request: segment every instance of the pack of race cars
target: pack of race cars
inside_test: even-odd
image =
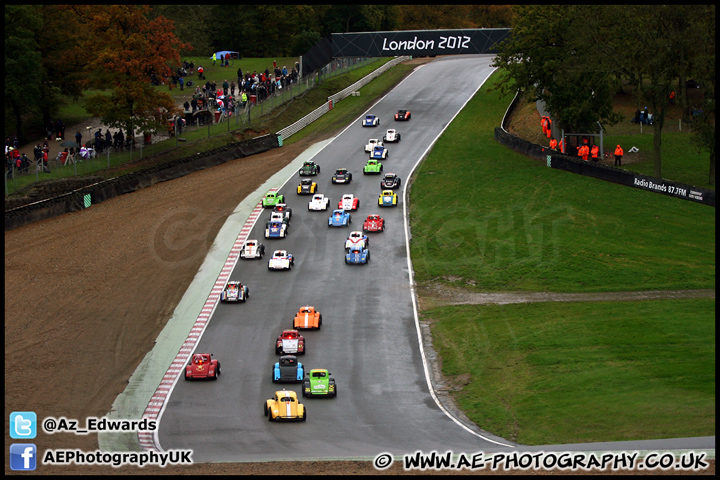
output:
[[[335,380],[330,372],[323,368],[308,369],[297,357],[306,355],[307,341],[301,330],[322,330],[322,315],[313,306],[305,305],[299,308],[293,319],[292,327],[282,331],[274,343],[275,353],[280,358],[272,366],[272,383],[300,383],[302,397],[337,397],[337,388]],[[385,221],[378,213],[371,213],[363,220],[362,230],[350,231],[344,245],[346,264],[368,264],[370,259],[369,238],[368,233],[385,231]],[[263,411],[269,421],[307,420],[307,411],[295,391],[285,388],[274,392],[273,397],[265,401]],[[261,203],[263,208],[273,208],[265,226],[265,238],[269,240],[286,238],[293,210],[287,206],[285,196],[273,189],[264,196]],[[319,191],[318,181],[304,177],[320,175],[320,166],[311,161],[305,161],[298,172],[301,178],[297,187],[297,195],[311,195],[307,211],[328,211],[331,199]],[[370,157],[364,169],[364,174],[381,174],[383,167],[379,160],[386,160],[389,155],[384,143],[400,142],[401,134],[395,129],[388,129],[381,139],[370,139],[364,149]],[[217,379],[221,372],[220,362],[209,353],[194,353],[185,369],[185,379]],[[328,227],[350,227],[353,213],[360,208],[360,200],[352,193],[344,193],[328,219]],[[401,179],[396,173],[385,173],[381,180],[378,207],[397,207],[398,197],[394,190],[400,187]],[[221,303],[248,301],[250,288],[238,281],[228,281],[220,295]],[[276,249],[268,261],[268,270],[291,270],[297,260],[288,250]],[[262,259],[266,246],[254,239],[249,239],[244,243],[238,256],[243,259]],[[345,167],[336,169],[331,178],[332,184],[350,184],[353,174]],[[381,120],[376,115],[368,114],[362,120],[362,126],[378,126]],[[411,113],[406,110],[398,110],[395,121],[408,121]]]

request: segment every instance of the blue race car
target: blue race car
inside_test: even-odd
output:
[[[364,247],[357,246],[353,246],[350,250],[346,255],[345,262],[347,264],[366,264],[369,262],[370,254],[368,249]]]
[[[351,214],[346,211],[340,209],[336,209],[329,218],[328,225],[330,227],[337,227],[348,226],[351,222]]]
[[[265,238],[285,238],[288,232],[287,223],[279,221],[270,221],[266,223]]]
[[[367,114],[363,120],[363,124],[362,122],[363,127],[370,126],[374,127],[375,126],[379,126],[380,122],[379,118],[376,115],[372,114]]]
[[[375,146],[374,146],[372,151],[370,154],[370,159],[382,160],[387,158],[388,154],[388,149],[381,145],[377,145]]]
[[[286,383],[302,383],[304,378],[304,368],[295,355],[285,355],[280,357],[279,361],[274,364],[273,371],[273,382],[277,383],[281,382]]]

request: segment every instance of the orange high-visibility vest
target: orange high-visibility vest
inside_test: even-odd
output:
[[[599,151],[599,147],[596,145],[594,145],[591,151],[591,154],[592,158],[598,158]]]
[[[558,144],[557,140],[553,138],[550,142],[550,148],[554,150],[556,149]]]
[[[617,146],[615,150],[615,155],[618,156],[622,156],[624,152],[623,153],[623,149],[619,146],[621,145],[617,145]]]

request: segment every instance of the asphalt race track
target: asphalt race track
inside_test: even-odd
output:
[[[362,127],[360,117],[312,159],[321,166],[321,173],[314,178],[320,192],[331,198],[328,212],[307,211],[311,197],[295,194],[300,178],[297,173],[280,188],[293,212],[287,239],[267,240],[262,237],[271,210],[265,210],[249,236],[265,244],[266,254],[263,260],[239,260],[230,278],[248,284],[251,295],[245,304],[218,304],[195,352],[211,352],[222,364],[222,374],[218,381],[190,382],[180,379],[173,390],[160,421],[159,442],[163,449],[194,449],[194,462],[233,462],[302,459],[341,459],[373,457],[384,452],[400,455],[423,451],[485,452],[512,449],[512,443],[490,435],[473,433],[457,424],[438,407],[429,392],[419,346],[409,282],[407,249],[403,219],[403,192],[412,170],[451,120],[491,74],[492,55],[447,56],[421,66],[367,112],[380,116],[380,127]],[[274,354],[274,341],[283,329],[291,328],[294,314],[305,304],[314,305],[323,315],[322,330],[304,332],[308,353],[298,359],[307,368],[328,368],[337,382],[338,398],[305,399],[300,396],[301,384],[273,384],[270,370],[279,357]],[[362,174],[368,155],[363,149],[369,138],[381,138],[389,127],[401,132],[401,142],[386,144],[389,150],[383,173],[395,172],[402,178],[397,207],[378,207],[380,176]],[[369,233],[371,258],[368,265],[345,265],[343,247],[350,230],[361,230],[363,221],[369,213],[378,213],[387,221],[384,233]],[[307,409],[307,421],[294,423],[269,422],[262,412],[265,400],[284,387],[296,391]],[[349,228],[328,228],[328,218],[344,193],[352,193],[361,200]],[[287,249],[296,259],[291,271],[268,271],[267,262],[274,249]],[[349,185],[333,185],[330,178],[337,167],[347,167],[354,175]],[[413,115],[409,122],[395,122],[393,118],[398,109],[409,109]],[[549,447],[544,450],[587,450],[590,445]],[[657,443],[656,448],[678,448],[678,443]],[[631,442],[614,445],[625,450]],[[710,438],[701,440],[706,449]],[[543,450],[539,446],[523,450]]]

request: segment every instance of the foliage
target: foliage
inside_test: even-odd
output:
[[[498,89],[505,95],[512,88],[520,88],[528,99],[542,99],[558,126],[574,131],[585,131],[597,121],[611,126],[620,119],[612,110],[612,96],[621,85],[618,81],[631,82],[640,103],[647,105],[653,116],[654,146],[654,176],[661,178],[661,137],[671,90],[678,81],[690,73],[700,57],[707,58],[710,51],[714,57],[714,36],[708,38],[707,17],[714,17],[714,7],[705,8],[706,15],[698,15],[696,6],[676,5],[660,5],[649,8],[644,5],[561,5],[527,5],[515,7],[516,21],[510,38],[502,44],[494,65],[503,68],[509,81]],[[713,45],[709,48],[693,47],[703,42]]]
[[[39,103],[42,78],[40,66],[42,61],[35,35],[43,23],[37,7],[29,5],[5,5],[5,94],[6,118],[11,114],[14,118],[18,140],[22,143],[26,143],[24,138],[22,125],[23,115],[29,112],[36,112],[43,106]]]
[[[595,131],[597,122],[611,125],[618,122],[620,117],[612,111],[612,95],[615,90],[606,69],[595,67],[592,60],[578,43],[578,38],[584,37],[583,31],[586,27],[585,16],[580,16],[576,6],[558,5],[526,5],[515,7],[516,21],[510,38],[501,44],[493,66],[502,67],[509,81],[501,84],[499,89],[504,96],[518,87],[523,92],[527,100],[543,100],[550,115],[559,127],[571,132],[584,132]]]
[[[96,54],[89,59],[85,84],[90,87],[110,89],[110,94],[99,93],[86,97],[86,107],[91,114],[101,117],[104,124],[116,127],[123,127],[130,132],[135,129],[152,133],[162,127],[165,115],[174,111],[176,107],[171,97],[165,93],[151,87],[150,75],[170,75],[175,67],[181,65],[179,51],[190,47],[178,40],[173,31],[173,23],[162,16],[147,21],[148,7],[137,6],[109,5],[91,16],[85,16],[80,45],[88,49],[93,47]]]

